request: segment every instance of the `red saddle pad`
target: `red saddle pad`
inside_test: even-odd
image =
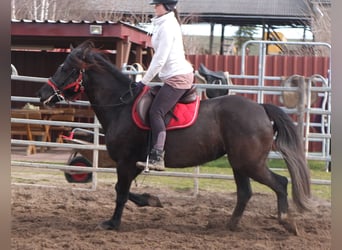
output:
[[[173,113],[175,117],[172,117],[166,126],[166,129],[169,130],[185,128],[191,126],[197,119],[200,102],[200,98],[201,97],[197,96],[196,100],[193,102],[185,104],[183,103],[177,103],[173,109]],[[132,110],[132,117],[137,126],[142,129],[149,130],[150,126],[144,123],[137,111],[137,106],[141,98],[149,89],[145,87],[141,94],[137,97],[134,103]]]

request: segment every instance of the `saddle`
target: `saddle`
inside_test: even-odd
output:
[[[166,129],[168,130],[188,127],[194,123],[197,118],[200,100],[199,96],[197,94],[195,85],[191,87],[180,99],[173,109],[166,115],[165,119]],[[159,90],[161,86],[157,86],[153,87],[145,86],[142,91],[136,99],[133,106],[132,111],[132,117],[137,126],[143,129],[150,130],[149,121],[149,110],[152,103],[153,99]]]
[[[207,82],[207,83],[212,84],[224,85],[228,85],[228,82],[224,72],[220,71],[214,72],[216,71],[212,71],[207,68],[201,63],[199,67],[198,72],[202,77],[204,77]],[[228,89],[206,89],[206,94],[208,98],[212,98],[224,95],[228,95],[229,91]]]

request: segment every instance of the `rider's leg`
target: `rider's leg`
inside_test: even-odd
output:
[[[165,123],[164,119],[166,114],[173,108],[181,97],[188,89],[177,89],[172,87],[165,83],[160,89],[154,99],[149,112],[152,137],[151,142],[152,148],[149,157],[149,165],[150,169],[159,170],[164,170],[164,148],[166,137],[166,130]],[[146,165],[146,162],[137,162],[137,166]]]

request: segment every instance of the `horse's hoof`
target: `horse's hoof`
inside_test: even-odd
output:
[[[148,193],[147,201],[149,206],[154,207],[163,207],[163,206],[159,198],[155,196],[149,195]]]
[[[98,229],[105,230],[119,230],[119,225],[115,225],[111,222],[113,221],[107,220],[109,221],[105,221],[99,224],[99,226],[98,224],[96,228]]]
[[[283,214],[280,214],[278,218],[279,218],[279,223],[289,232],[297,236],[298,235],[298,231],[297,226],[294,220],[286,213],[281,213]]]
[[[237,231],[237,222],[235,221],[230,220],[227,224],[227,228],[231,231]]]
[[[298,236],[298,231],[296,223],[291,219],[285,219],[287,220],[282,220],[278,222],[290,233],[295,234],[293,235]]]

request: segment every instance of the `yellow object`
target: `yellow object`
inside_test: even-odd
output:
[[[38,110],[41,108],[38,106],[36,106],[30,103],[26,103],[24,107],[23,105],[23,109],[34,110]]]
[[[279,32],[271,32],[269,33],[265,32],[264,35],[264,40],[277,41],[287,41],[287,40],[283,33]],[[269,44],[267,48],[268,54],[272,54],[274,55],[281,54],[282,52],[282,45],[273,44]]]

